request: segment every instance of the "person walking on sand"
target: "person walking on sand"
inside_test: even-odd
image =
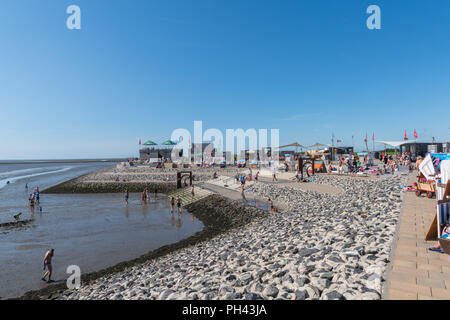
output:
[[[47,270],[42,278],[43,282],[47,280],[45,279],[48,275],[48,278],[47,283],[48,283],[52,282],[51,278],[52,272],[52,258],[54,254],[54,250],[52,247],[51,249],[47,251],[44,257],[43,264],[43,273],[47,267]]]
[[[275,163],[272,168],[272,171],[273,177],[272,181],[277,181],[276,174],[276,172]]]
[[[171,213],[173,213],[175,204],[175,201],[174,197],[171,197],[170,204],[170,209]]]
[[[180,197],[178,197],[176,203],[177,201],[177,210],[180,215],[181,212],[181,208],[182,202]]]
[[[125,191],[125,199],[126,205],[128,205],[129,193],[127,189]]]
[[[193,199],[195,197],[194,186],[192,183],[191,188],[191,193]]]

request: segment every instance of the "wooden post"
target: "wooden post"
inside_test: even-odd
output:
[[[298,161],[298,168],[299,172],[303,175],[303,160],[301,156],[299,154]]]

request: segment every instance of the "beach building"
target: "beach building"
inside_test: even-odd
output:
[[[443,151],[441,152],[446,153],[450,153],[450,142],[445,142],[447,143],[443,143],[442,145]]]
[[[329,160],[333,161],[338,160],[340,156],[347,155],[349,155],[354,152],[354,148],[349,146],[344,146],[340,147],[331,147],[324,149],[329,152],[329,156],[331,159]]]
[[[216,155],[216,149],[214,148],[214,144],[211,142],[206,142],[197,144],[192,143],[191,148],[191,161],[195,161],[197,159],[196,158],[202,161],[212,161],[212,160]],[[202,151],[197,154],[196,155],[197,150],[201,150]]]
[[[146,147],[148,148],[143,148],[139,150],[140,156],[140,160],[147,161],[145,160],[156,159],[163,159],[161,158],[167,159],[171,159],[171,155],[172,149],[164,148],[152,148]]]
[[[165,148],[147,147],[139,150],[140,156],[140,160],[146,161],[152,159],[167,159],[171,160],[172,156],[172,152],[173,148]],[[207,143],[203,143],[199,146],[193,143],[191,145],[191,161],[194,161],[196,146],[202,151],[200,155],[203,162],[207,157],[214,157],[216,152],[215,148],[213,146],[209,149],[206,148],[212,143],[208,142]],[[181,157],[183,156],[183,151],[181,148],[178,155]]]
[[[418,156],[425,156],[426,153],[438,153],[443,152],[443,149],[444,145],[448,146],[448,143],[426,142],[409,142],[405,143],[400,146],[400,151],[403,152],[408,152],[412,154],[414,154]]]

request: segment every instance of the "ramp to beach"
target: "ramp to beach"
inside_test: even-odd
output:
[[[201,187],[196,186],[194,190],[194,198],[191,193],[191,189],[188,187],[183,188],[172,191],[167,194],[168,198],[174,197],[176,201],[178,197],[182,200],[182,205],[185,206],[195,202],[204,198],[212,194],[212,192],[201,188]]]

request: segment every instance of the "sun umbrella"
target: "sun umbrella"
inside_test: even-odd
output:
[[[170,140],[168,140],[164,142],[160,145],[169,146],[174,146],[178,144]]]
[[[164,142],[163,141],[162,145],[171,146],[176,145],[176,143],[170,140],[168,140]]]
[[[290,144],[278,147],[281,149],[282,148],[290,147],[305,148],[305,147],[297,142],[295,142]]]
[[[326,147],[329,145],[322,144],[317,142],[317,143],[308,147],[309,148],[315,148],[322,147]]]
[[[143,145],[147,146],[151,146],[158,145],[156,143],[150,140],[146,141]]]

